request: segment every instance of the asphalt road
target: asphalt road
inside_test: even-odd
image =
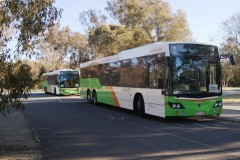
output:
[[[140,118],[131,111],[124,110],[109,106],[95,106],[86,102],[79,97],[75,96],[68,97],[64,96],[57,97],[40,93],[33,93],[26,103],[25,116],[29,123],[34,133],[35,137],[41,146],[43,159],[72,159],[111,160],[138,160],[155,159],[153,160],[166,159],[170,160],[173,159],[218,159],[216,160],[240,159],[240,124],[208,118],[174,118],[166,119],[150,116],[144,118]]]
[[[223,96],[227,96],[234,95],[238,94],[239,96],[240,92],[240,88],[235,88],[237,87],[233,88],[223,88]]]

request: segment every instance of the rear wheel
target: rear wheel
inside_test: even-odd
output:
[[[220,113],[215,115],[217,116],[215,117],[220,117]]]
[[[47,93],[47,87],[44,87],[44,91],[46,95]]]
[[[54,88],[54,95],[57,95],[56,90],[56,88]]]
[[[140,117],[144,117],[145,115],[145,107],[143,98],[140,94],[137,99],[137,104],[136,102],[138,113],[138,114]]]
[[[91,94],[89,89],[87,92],[87,100],[90,104],[91,100]]]
[[[95,105],[97,105],[98,101],[97,103],[97,95],[96,91],[93,91],[92,99],[92,103]]]

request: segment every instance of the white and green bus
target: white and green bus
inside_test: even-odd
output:
[[[51,93],[55,95],[64,95],[79,94],[79,72],[78,70],[66,69],[58,69],[60,70],[55,70],[50,72],[44,73],[42,76],[43,81],[42,82],[42,87],[46,94],[47,93]]]
[[[212,45],[197,43],[191,43],[155,42],[150,44],[123,51],[116,55],[103,58],[80,64],[81,79],[80,77],[80,95],[85,98],[90,102],[97,104],[98,102],[136,111],[141,117],[145,114],[153,115],[161,117],[176,116],[216,115],[221,114],[223,109],[222,102],[221,68],[218,47]]]

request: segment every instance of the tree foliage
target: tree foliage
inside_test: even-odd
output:
[[[38,59],[42,61],[48,71],[51,70],[67,67],[70,63],[71,68],[78,68],[80,62],[85,61],[88,59],[87,42],[87,41],[86,37],[77,32],[72,32],[69,27],[65,27],[61,28],[59,21],[56,25],[52,26],[42,39],[39,42],[39,48]]]
[[[152,42],[157,41],[178,41],[187,40],[191,39],[191,32],[188,27],[185,13],[181,10],[178,10],[177,13],[173,13],[172,14],[170,4],[162,0],[108,0],[107,5],[106,9],[107,9],[114,19],[118,20],[120,24],[125,25],[128,27],[133,28],[138,27],[143,29],[147,34],[152,41]]]
[[[17,34],[16,39],[17,37],[17,52],[23,52],[28,51],[33,49],[34,45],[33,46],[34,39],[38,37],[39,34],[43,34],[49,27],[53,25],[54,22],[58,17],[61,12],[62,11],[53,6],[53,0],[44,0],[40,1],[30,0],[18,0],[20,1],[12,0],[5,0],[0,2],[1,9],[0,10],[0,25],[1,31],[3,27],[12,28]],[[0,37],[5,37],[4,40],[5,44],[9,42],[13,37],[8,38],[2,33],[0,33]]]
[[[223,85],[226,86],[240,86],[240,42],[239,37],[240,39],[240,12],[237,12],[237,13],[233,15],[224,21],[223,22],[221,26],[222,38],[224,40],[221,44],[221,52],[225,54],[233,54],[235,58],[236,64],[237,65],[231,66],[227,64],[223,64],[223,70],[222,68],[223,76]]]
[[[177,13],[172,13],[170,7],[168,3],[162,0],[108,0],[106,9],[110,14],[114,20],[118,22],[118,24],[106,24],[107,19],[106,18],[107,16],[102,15],[100,11],[92,10],[80,13],[80,22],[85,28],[88,32],[88,41],[90,46],[93,53],[95,53],[95,57],[99,57],[113,55],[123,50],[135,47],[152,42],[159,41],[182,41],[191,39],[191,33],[188,27],[186,17],[184,12],[180,10],[177,11]]]
[[[11,107],[13,106],[17,109],[21,109],[23,108],[23,104],[21,103],[20,98],[26,98],[34,84],[33,81],[31,73],[31,68],[29,65],[23,64],[20,62],[16,63],[5,63],[1,65],[1,69],[0,86],[1,91],[0,94],[1,101],[0,104],[0,114],[1,112],[4,116],[5,115],[9,112]]]
[[[55,20],[57,20],[61,13],[61,9],[57,9],[57,8],[53,6],[55,0],[43,0],[39,1],[31,0],[1,0],[0,3],[0,52],[0,67],[1,65],[0,74],[0,85],[1,89],[0,94],[0,105],[1,107],[0,112],[6,113],[6,109],[12,106],[13,107],[21,108],[21,98],[27,98],[27,94],[32,86],[32,80],[30,74],[30,69],[28,65],[20,65],[18,61],[18,55],[24,54],[28,56],[32,55],[35,51],[35,47],[37,46],[36,40],[39,35],[43,35],[45,31],[53,25]],[[14,50],[9,43],[16,41],[16,45]],[[13,34],[8,34],[11,32]]]
[[[233,15],[222,23],[221,30],[223,34],[224,43],[226,44],[227,43],[230,41],[233,46],[235,46],[233,52],[231,53],[236,53],[236,55],[240,56],[240,24],[240,12],[237,13]]]
[[[100,13],[102,12],[98,10],[89,9],[91,10],[81,12],[79,15],[79,20],[83,27],[85,31],[86,32],[90,32],[88,31],[93,30],[100,26],[100,25],[105,24],[106,24],[107,16],[106,16]]]
[[[191,39],[191,33],[188,26],[185,14],[182,10],[178,10],[177,13],[172,13],[171,10],[170,5],[166,2],[162,0],[108,0],[106,9],[113,19],[119,23],[117,24],[106,24],[107,20],[107,16],[103,15],[100,11],[92,10],[80,13],[80,21],[82,25],[88,33],[88,41],[92,51],[95,55],[95,57],[99,57],[111,55],[115,54],[123,50],[139,46],[148,43],[156,41],[182,41]]]
[[[46,68],[44,66],[41,61],[32,60],[28,59],[25,59],[21,61],[21,63],[27,65],[31,67],[31,72],[30,70],[31,77],[33,81],[34,85],[33,87],[34,89],[38,89],[42,88],[41,84],[42,80],[42,74],[47,72]]]
[[[240,64],[239,66],[240,60],[240,56],[238,56],[236,49],[236,44],[235,39],[229,38],[226,42],[222,44],[222,48],[221,48],[220,52],[226,54],[233,54],[235,58],[236,63],[237,64],[233,66],[228,63],[228,61],[224,60],[222,63],[222,74],[223,86],[240,86]]]
[[[116,54],[121,51],[127,49],[142,45],[150,42],[151,41],[145,33],[140,29],[129,29],[122,25],[102,25],[97,28],[89,33],[89,42],[93,47],[95,49],[95,53],[97,53],[97,56],[100,57],[108,56]]]

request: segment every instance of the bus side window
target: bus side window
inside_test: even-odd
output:
[[[96,78],[97,76],[98,70],[97,66],[93,66],[89,67],[87,75],[87,78]]]
[[[112,81],[111,83],[111,72],[109,64],[102,64],[98,66],[98,74],[99,80],[101,84],[102,85],[107,86],[111,85]]]
[[[90,78],[89,74],[90,70],[89,72],[90,69],[86,68],[81,68],[81,78]]]
[[[58,75],[57,74],[55,80],[56,80],[55,84],[56,82],[56,85],[60,86],[59,85],[60,80]]]
[[[120,81],[122,82],[120,82],[122,87],[130,87],[131,85],[131,77],[129,73],[130,73],[131,69],[130,60],[125,60],[121,62],[120,73],[120,78],[121,76]]]
[[[109,64],[104,64],[105,70],[105,78],[106,82],[105,80],[105,85],[110,86],[108,85],[112,85],[112,81],[111,76],[112,72],[111,74],[111,69]]]
[[[159,84],[158,85],[159,81],[160,75],[159,76],[157,72],[158,72],[159,65],[157,64],[153,64],[149,66],[149,87],[152,88],[158,88]]]
[[[106,80],[105,75],[105,68],[104,64],[102,64],[98,66],[98,76],[96,77],[98,77],[101,84],[101,85],[105,85],[106,83],[106,82],[105,78]]]
[[[148,87],[148,69],[147,69],[148,67],[146,61],[146,57],[141,57],[143,58],[137,58],[131,59],[131,64],[132,69],[130,74],[132,77],[132,87],[135,87],[144,88]]]
[[[112,86],[120,86],[120,67],[121,63],[119,62],[113,62],[108,65],[110,65],[111,75],[110,80],[111,78]]]
[[[154,56],[154,57],[149,65],[149,87],[152,88],[159,88],[159,86],[164,86],[164,84],[158,84],[160,83],[164,83],[164,78],[165,62],[164,57],[162,57]]]
[[[48,81],[50,85],[56,85],[55,75],[52,75],[48,76]]]

